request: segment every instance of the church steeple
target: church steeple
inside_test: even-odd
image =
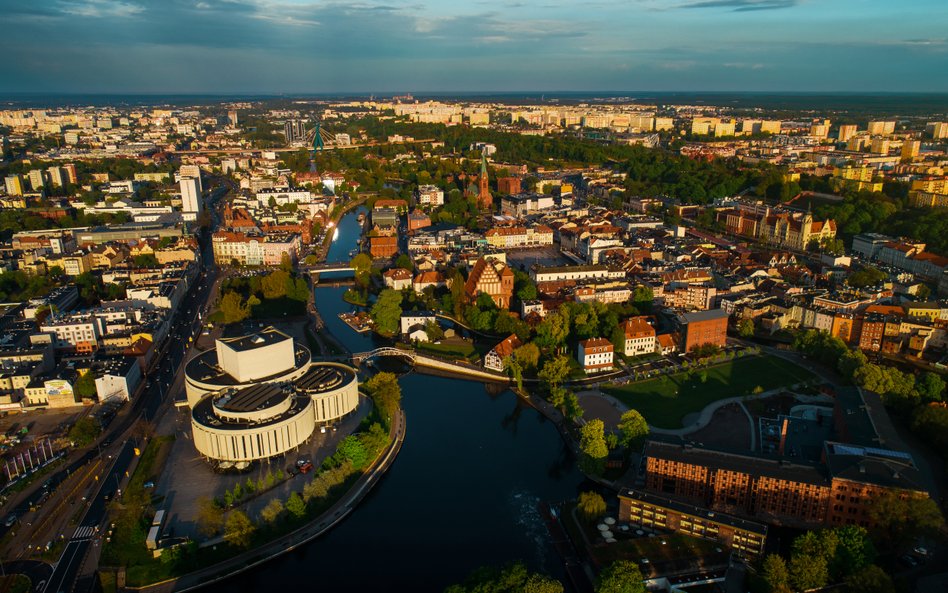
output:
[[[493,200],[489,188],[489,183],[486,154],[482,152],[482,157],[481,170],[478,182],[478,193],[477,200],[478,206],[482,209],[491,209],[493,205]]]

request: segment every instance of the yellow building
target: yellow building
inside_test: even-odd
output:
[[[901,154],[901,159],[912,159],[919,155],[921,143],[917,140],[905,140],[902,145]]]
[[[837,138],[838,142],[847,142],[856,134],[857,130],[857,126],[854,124],[846,124],[844,125],[840,125]]]
[[[913,207],[922,208],[941,208],[948,207],[948,195],[929,192],[910,191],[909,196],[910,202]]]
[[[833,188],[837,191],[842,188],[858,191],[868,190],[874,192],[882,192],[882,181],[874,181],[875,170],[868,167],[842,167],[834,170],[832,179],[830,181]]]
[[[915,191],[942,194],[948,194],[948,178],[943,177],[939,178],[919,179],[911,181],[910,190]]]
[[[877,154],[887,155],[889,151],[890,147],[890,140],[883,138],[873,138],[870,147],[870,152]]]
[[[936,302],[916,302],[903,305],[906,314],[910,317],[932,321],[939,319],[941,314],[941,306]]]
[[[868,124],[868,131],[870,135],[889,135],[895,132],[895,121],[870,121]]]

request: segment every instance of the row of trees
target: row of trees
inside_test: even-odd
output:
[[[518,562],[501,569],[486,567],[478,569],[470,575],[465,583],[452,585],[445,589],[445,593],[563,593],[564,587],[559,581],[538,573],[531,572],[523,564]],[[625,560],[618,560],[605,568],[600,574],[595,587],[596,593],[645,593],[644,577],[636,564]]]
[[[851,349],[840,339],[824,331],[816,330],[807,330],[796,335],[792,344],[795,349],[831,367],[836,368],[844,378],[860,387],[880,394],[885,404],[901,412],[911,412],[917,405],[942,401],[946,385],[944,380],[937,374],[932,372],[924,372],[917,375],[901,371],[897,368],[869,363],[865,355],[859,349]]]

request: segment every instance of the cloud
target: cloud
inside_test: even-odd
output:
[[[706,8],[728,8],[736,12],[743,12],[790,8],[800,4],[800,0],[699,0],[694,2],[684,4],[677,6],[680,8],[697,9]]]
[[[135,16],[145,11],[144,7],[138,4],[116,0],[61,0],[60,6],[63,13],[76,16],[96,18],[127,18]]]

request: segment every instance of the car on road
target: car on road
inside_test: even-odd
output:
[[[16,522],[17,518],[15,514],[11,513],[6,519],[4,523],[5,527],[10,527]]]

